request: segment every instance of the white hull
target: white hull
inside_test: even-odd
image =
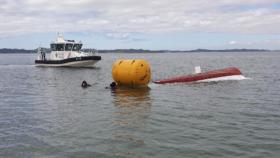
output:
[[[35,64],[36,66],[41,67],[87,67],[91,68],[89,67],[94,67],[94,65],[99,61],[91,60],[89,61],[74,61],[66,63],[60,64],[47,64],[41,63]]]
[[[226,81],[231,81],[238,80],[242,80],[249,79],[242,75],[233,75],[231,76],[226,76],[214,78],[201,80],[197,81],[198,82],[211,82]]]
[[[61,36],[59,36],[56,41],[51,43],[51,50],[52,50],[48,58],[46,55],[46,53],[44,49],[40,48],[38,48],[38,57],[36,61],[35,59],[35,66],[48,67],[94,67],[95,63],[101,60],[101,56],[95,54],[95,52],[85,52],[81,51],[82,46],[82,42],[76,42],[73,40],[66,40]]]

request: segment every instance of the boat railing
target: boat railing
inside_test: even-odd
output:
[[[93,56],[98,54],[98,50],[96,49],[87,49],[83,51],[84,54],[88,56]]]
[[[47,59],[46,55],[47,51],[45,48],[39,47],[38,49],[37,47],[38,60],[47,60]]]

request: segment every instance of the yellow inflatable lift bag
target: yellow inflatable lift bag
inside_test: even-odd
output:
[[[113,64],[112,73],[112,74],[114,81],[120,85],[134,87],[139,87],[147,86],[150,81],[151,77],[151,72],[149,63],[145,60],[139,59],[132,60],[128,60],[124,59],[126,60],[118,60]]]

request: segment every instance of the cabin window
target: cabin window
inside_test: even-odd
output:
[[[57,44],[56,47],[57,47],[57,51],[64,51],[65,44]]]
[[[82,44],[74,44],[73,51],[78,51],[82,48]]]
[[[66,44],[65,50],[67,51],[71,51],[73,46],[73,44]]]
[[[51,49],[52,51],[56,51],[57,50],[56,45],[57,44],[51,44]]]

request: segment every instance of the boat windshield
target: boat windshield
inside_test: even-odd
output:
[[[65,45],[66,44],[57,44],[57,51],[64,51]]]
[[[65,45],[66,44],[51,44],[51,50],[54,51],[64,51]]]
[[[51,44],[51,49],[52,51],[56,51],[56,44]]]
[[[69,43],[67,43],[65,49],[65,51],[71,51],[73,46],[73,44]]]
[[[82,46],[82,44],[74,44],[73,51],[77,51],[81,50]]]

